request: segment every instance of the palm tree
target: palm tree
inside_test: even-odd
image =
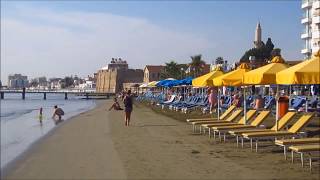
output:
[[[202,57],[202,56],[200,53],[199,55],[191,56],[191,60],[192,60],[190,64],[190,65],[192,69],[192,71],[193,69],[195,73],[195,77],[196,77],[200,74],[199,73],[203,71],[203,67],[204,68],[206,63],[201,59]]]
[[[160,78],[164,79],[169,78],[173,78],[178,79],[180,75],[180,69],[178,64],[174,61],[170,61],[169,63],[165,63],[166,65],[160,75]]]

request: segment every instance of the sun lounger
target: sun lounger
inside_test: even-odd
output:
[[[292,164],[294,161],[294,152],[300,154],[302,168],[304,165],[304,154],[308,154],[309,156],[309,164],[310,172],[312,169],[312,153],[317,152],[319,153],[320,151],[320,144],[311,144],[313,145],[308,145],[292,146],[288,148],[291,150]]]
[[[262,132],[244,133],[242,134],[243,138],[249,139],[250,140],[251,148],[252,150],[252,141],[255,140],[256,148],[256,153],[258,149],[258,141],[259,139],[272,138],[283,137],[292,136],[290,137],[297,135],[298,132],[312,119],[313,113],[307,113],[303,115],[299,118],[299,119],[292,127],[288,129],[288,131]]]
[[[214,120],[205,121],[201,121],[191,122],[191,123],[194,127],[194,131],[196,127],[196,125],[200,125],[200,132],[201,132],[201,128],[202,126],[201,125],[206,125],[202,127],[206,128],[207,128],[207,125],[217,124],[230,123],[239,117],[243,110],[242,109],[238,109],[236,110],[228,117],[224,120],[220,120],[212,121]]]
[[[230,113],[231,115],[231,112],[237,107],[235,106],[231,106],[220,116],[220,120],[224,120]],[[216,118],[201,118],[199,119],[187,119],[186,121],[190,123],[192,122],[201,121],[207,121],[211,120],[213,121],[218,119]]]
[[[277,140],[276,139],[275,144],[280,146],[283,147],[284,154],[285,160],[286,158],[286,154],[287,148],[288,146],[297,145],[303,145],[316,143],[320,143],[320,138],[301,138],[297,139],[291,139]]]
[[[242,119],[241,118],[238,122],[234,122],[241,114],[243,111],[242,109],[238,109],[236,110],[227,118],[225,119],[227,120],[221,121],[213,121],[199,122],[195,122],[195,124],[200,124],[202,127],[207,128],[215,126],[216,124],[223,125],[228,125],[228,124],[230,125],[237,124],[242,122],[242,124],[244,120]],[[253,116],[256,111],[257,110],[249,110],[247,113],[247,117],[249,113],[251,117],[252,116]]]
[[[237,143],[237,147],[238,147],[239,139],[239,137],[243,137],[241,135],[244,133],[261,132],[275,132],[276,130],[276,125],[275,125],[270,129],[266,129],[255,127],[250,128],[246,129],[236,130],[230,130],[227,132],[231,135],[236,136]],[[292,119],[296,113],[297,112],[288,112],[279,120],[278,125],[278,129],[281,130],[285,128]],[[242,144],[242,148],[243,146],[243,138],[241,138]]]
[[[215,133],[217,132],[219,133],[219,137],[221,137],[221,133],[223,133],[224,140],[225,142],[226,137],[226,133],[231,130],[247,129],[254,128],[255,128],[262,124],[263,121],[267,118],[270,113],[270,111],[261,111],[257,117],[249,124],[244,124],[244,117],[242,118],[243,120],[241,123],[241,124],[232,125],[224,126],[219,126],[211,127],[211,131],[213,131],[215,137]],[[249,119],[253,116],[247,116],[248,120],[251,120]]]
[[[237,122],[228,122],[212,124],[203,124],[202,126],[205,128],[209,128],[209,139],[211,136],[210,131],[211,133],[212,128],[219,127],[223,127],[221,126],[225,127],[229,126],[244,125],[245,123],[245,118],[244,116]],[[247,122],[248,121],[255,115],[256,111],[257,110],[249,110],[246,114],[247,118]],[[215,132],[214,135],[215,137]]]

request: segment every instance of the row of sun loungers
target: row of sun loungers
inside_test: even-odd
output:
[[[288,150],[291,150],[292,162],[294,158],[294,153],[299,153],[302,165],[304,165],[304,156],[306,153],[309,157],[309,165],[311,171],[313,154],[320,152],[320,138],[303,138],[303,134],[301,131],[312,119],[315,113],[303,113],[293,124],[292,123],[293,119],[296,119],[296,112],[287,112],[278,122],[278,126],[275,125],[269,129],[267,129],[262,125],[269,115],[270,111],[266,110],[258,112],[255,110],[248,110],[246,114],[247,123],[245,125],[245,120],[244,116],[237,120],[243,112],[242,108],[235,108],[234,106],[230,106],[221,116],[219,121],[217,118],[195,119],[187,119],[187,122],[192,125],[192,129],[195,134],[198,126],[201,133],[205,134],[208,129],[210,139],[213,133],[214,140],[217,133],[218,133],[220,141],[222,141],[222,135],[225,142],[226,140],[226,136],[236,137],[237,147],[239,146],[239,139],[241,139],[241,147],[244,147],[244,140],[249,140],[250,142],[251,151],[253,151],[253,142],[255,142],[255,151],[258,152],[258,144],[260,140],[273,140],[276,145],[283,147],[284,156],[286,160]],[[289,123],[292,124],[291,128],[285,130]]]

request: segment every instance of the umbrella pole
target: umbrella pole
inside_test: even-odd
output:
[[[246,87],[244,86],[243,90],[244,104],[244,123],[246,126],[247,122],[247,116],[246,112],[247,114],[246,101]]]
[[[276,131],[278,131],[278,125],[279,115],[278,110],[279,110],[278,106],[279,94],[279,85],[277,85],[276,90]]]
[[[217,118],[219,122],[220,119],[220,89],[218,86],[218,97],[217,110]]]

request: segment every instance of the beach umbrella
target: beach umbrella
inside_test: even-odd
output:
[[[142,84],[138,87],[143,88],[147,87],[147,83],[143,83],[145,84]]]
[[[193,78],[191,77],[187,77],[187,78],[180,80],[177,85],[192,85],[192,82]]]
[[[177,80],[173,78],[168,78],[163,80],[162,80],[157,83],[156,86],[161,87],[166,86],[164,85],[172,81]]]
[[[306,84],[320,84],[320,74],[319,70],[320,64],[320,49],[310,60],[306,60],[300,63],[282,71],[278,72],[276,75],[276,83],[279,84],[301,84],[305,85]]]
[[[214,86],[239,86],[243,85],[242,78],[243,78],[243,74],[249,71],[250,71],[249,67],[246,63],[242,63],[236,70],[229,72],[212,80]],[[245,91],[245,87],[244,89],[244,113],[245,125],[247,120],[246,115],[246,102]],[[220,90],[219,88],[218,95],[218,100],[220,100]],[[218,120],[220,117],[219,110],[219,106],[218,108]],[[217,104],[219,105],[219,103]]]
[[[217,77],[223,75],[223,70],[222,72],[221,67],[217,67],[216,69],[211,72],[196,78],[192,80],[192,86],[199,87],[213,86],[212,81],[212,79]]]
[[[281,56],[277,56],[272,59],[271,63],[251,71],[244,73],[243,78],[243,82],[244,84],[257,85],[267,85],[276,84],[276,74],[281,71],[288,68],[289,66],[285,64],[284,60]],[[277,130],[279,116],[278,118],[278,99],[276,102],[276,128]],[[278,91],[278,85],[277,87],[277,93]],[[276,98],[277,100],[278,96],[278,94]]]
[[[159,81],[151,81],[153,82],[149,82],[147,85],[147,87],[156,87],[156,86],[158,82]]]
[[[279,56],[277,56],[272,59],[271,63],[256,69],[252,70],[248,72],[244,73],[243,78],[243,84],[254,85],[265,85],[276,84],[276,73],[283,70],[288,68],[289,67],[285,62],[283,58]]]
[[[236,70],[229,72],[223,75],[213,79],[212,82],[213,82],[213,86],[239,86],[243,85],[242,80],[244,72],[245,73],[249,71],[251,71],[246,63],[242,63]]]

